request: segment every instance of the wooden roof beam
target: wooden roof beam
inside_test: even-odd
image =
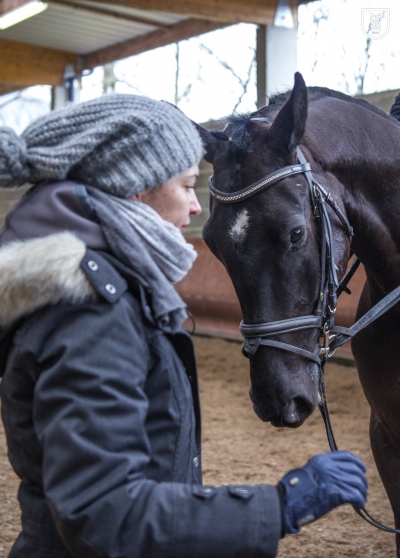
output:
[[[218,29],[226,26],[227,24],[205,20],[192,19],[182,21],[167,28],[159,29],[150,33],[145,34],[90,53],[83,57],[84,65],[84,69],[89,69],[150,50],[170,44],[182,40]]]
[[[0,39],[0,49],[2,61],[0,65],[0,83],[5,83],[10,84],[17,89],[21,86],[26,87],[40,84],[53,85],[62,85],[66,64],[72,64],[76,69],[77,55],[72,53],[50,49],[3,39]]]
[[[269,24],[273,22],[274,15],[276,10],[277,0],[165,0],[95,0],[110,4],[115,4],[121,6],[143,9],[155,10],[184,15],[191,18],[196,18],[224,22],[228,24],[241,23],[241,22],[257,24]]]

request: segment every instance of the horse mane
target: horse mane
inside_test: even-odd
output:
[[[234,114],[224,119],[225,125],[224,130],[229,136],[242,150],[247,151],[251,150],[251,144],[252,140],[250,128],[252,119],[259,118],[266,118],[272,122],[277,112],[286,102],[290,98],[291,90],[283,92],[270,96],[267,105],[250,114]],[[355,98],[335,90],[323,87],[312,86],[307,88],[309,103],[328,97],[339,99],[352,104],[356,104],[392,122],[399,124],[399,122],[377,107],[360,98]]]
[[[350,103],[359,105],[389,120],[393,121],[393,118],[382,110],[363,99],[350,96],[335,90],[332,90],[328,88],[315,86],[307,88],[309,101],[310,102],[316,101],[322,98],[329,97],[336,98]],[[289,98],[291,90],[274,95],[269,98],[268,106],[273,105],[276,107],[281,107]],[[263,106],[258,112],[263,110]]]

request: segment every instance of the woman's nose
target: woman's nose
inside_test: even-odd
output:
[[[194,190],[192,190],[192,195],[190,201],[190,214],[195,215],[201,214],[202,208],[199,202],[196,194]]]

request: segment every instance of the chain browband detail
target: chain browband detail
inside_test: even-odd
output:
[[[304,164],[288,166],[273,172],[260,180],[241,190],[240,190],[233,194],[226,193],[216,189],[213,183],[213,176],[209,177],[208,183],[211,195],[215,198],[224,203],[233,203],[242,201],[253,195],[262,191],[269,186],[271,186],[281,180],[290,176],[303,173],[311,170],[309,163]]]

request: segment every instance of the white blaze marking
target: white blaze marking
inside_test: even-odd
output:
[[[246,234],[249,224],[249,217],[247,209],[243,209],[236,217],[234,222],[229,232],[229,236],[233,239],[236,244],[242,242]]]

